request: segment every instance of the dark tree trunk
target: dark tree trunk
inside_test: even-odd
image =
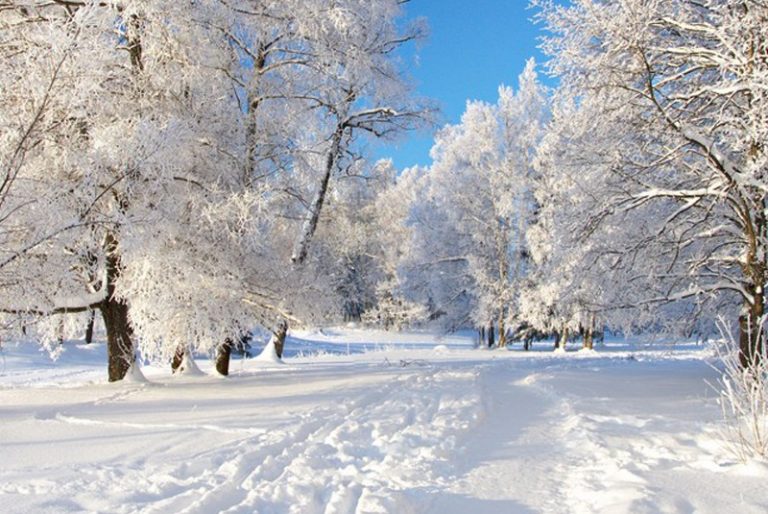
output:
[[[177,373],[180,369],[183,363],[186,349],[184,344],[179,344],[176,348],[171,364],[172,373]]]
[[[748,248],[743,269],[745,280],[744,288],[753,301],[745,300],[743,313],[739,318],[739,335],[740,361],[743,368],[747,368],[760,363],[764,355],[764,337],[762,324],[765,311],[764,289],[766,282],[766,254],[765,242],[768,237],[768,222],[762,209],[758,209],[753,214],[752,222],[746,225],[746,235],[748,243]],[[759,194],[754,203],[759,206],[765,205]]]
[[[58,344],[62,345],[64,342],[64,326],[63,319],[59,321],[58,329],[58,333],[57,340]]]
[[[232,339],[226,338],[224,342],[218,346],[216,354],[215,367],[218,373],[226,377],[229,373],[230,360],[233,344]]]
[[[287,335],[288,325],[287,321],[281,320],[278,324],[274,333],[274,341],[275,351],[278,358],[282,358],[286,336]]]
[[[499,320],[498,323],[499,327],[498,332],[499,340],[498,344],[499,348],[505,348],[507,340],[506,339],[507,336],[506,331],[504,319],[505,315],[505,309],[503,309],[499,316]]]
[[[764,336],[762,328],[762,321],[764,313],[764,302],[762,294],[756,292],[755,296],[755,303],[747,305],[748,310],[748,314],[740,316],[739,321],[740,337],[739,341],[740,353],[740,360],[742,367],[746,369],[760,362],[764,355]]]
[[[256,170],[257,162],[258,131],[257,112],[261,103],[261,92],[258,87],[260,78],[266,63],[267,53],[267,49],[262,43],[258,49],[256,57],[253,64],[254,72],[254,78],[248,92],[248,115],[246,129],[246,154],[244,176],[244,184],[250,185]]]
[[[105,236],[104,245],[106,256],[106,279],[103,285],[106,289],[106,298],[99,306],[104,323],[107,336],[108,374],[108,380],[112,382],[122,380],[135,362],[135,351],[132,339],[133,335],[128,315],[128,305],[116,297],[115,290],[115,282],[121,272],[121,262],[117,238],[109,231]],[[142,50],[140,35],[141,21],[136,14],[130,16],[127,25],[126,45],[130,58],[132,70],[137,75],[143,71]],[[124,213],[128,206],[128,199],[118,194],[116,197],[120,211]]]
[[[126,48],[129,54],[132,67],[135,72],[140,72],[144,70],[143,59],[143,49],[140,35],[141,27],[141,19],[135,14],[131,14],[128,19],[126,35]]]
[[[595,317],[595,315],[591,315],[589,324],[583,331],[583,348],[591,350],[594,348]]]
[[[89,313],[89,316],[85,332],[85,344],[91,344],[93,339],[94,326],[95,320],[95,311],[91,310]]]
[[[107,298],[99,304],[107,335],[108,371],[108,380],[112,382],[122,380],[135,361],[135,353],[132,339],[133,335],[128,316],[128,306],[123,301],[116,298],[114,283],[120,272],[120,258],[117,246],[117,241],[112,234],[107,234],[105,239],[106,261],[106,278]]]
[[[482,326],[478,329],[478,346],[482,346],[485,345],[485,328],[486,327]]]
[[[111,296],[103,302],[100,309],[103,317],[107,335],[108,373],[108,380],[112,382],[122,380],[135,361],[135,356],[132,338],[132,330],[128,318],[128,308],[126,304]]]
[[[491,348],[495,345],[495,328],[493,324],[494,323],[490,323],[488,327],[488,347]]]

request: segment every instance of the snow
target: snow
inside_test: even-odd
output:
[[[182,362],[179,368],[176,372],[178,375],[197,376],[201,376],[205,374],[202,371],[198,366],[196,362],[189,351],[185,351],[183,355]]]
[[[768,510],[764,486],[768,473],[766,462],[737,463],[717,436],[721,421],[716,393],[704,382],[715,383],[718,374],[707,348],[688,343],[644,345],[611,341],[591,352],[570,351],[554,356],[551,342],[540,343],[533,352],[475,349],[471,333],[438,338],[428,333],[390,333],[340,328],[292,333],[281,365],[269,366],[257,359],[235,360],[228,381],[215,376],[211,360],[198,356],[197,363],[204,374],[172,376],[168,366],[143,365],[146,382],[106,383],[104,346],[67,343],[56,363],[31,346],[3,345],[0,373],[0,447],[0,512],[227,513],[408,513],[645,512],[756,513]]]
[[[274,335],[269,340],[267,344],[261,352],[257,357],[255,357],[254,361],[262,363],[273,364],[282,364],[283,362],[281,358],[277,354],[275,346]]]

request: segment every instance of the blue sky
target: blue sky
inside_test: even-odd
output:
[[[533,55],[540,64],[545,60],[537,48],[540,30],[531,20],[535,12],[527,8],[528,0],[411,0],[405,7],[408,18],[426,17],[430,30],[429,39],[405,49],[403,56],[407,71],[416,87],[416,94],[435,100],[441,109],[438,126],[459,121],[469,98],[495,102],[499,84],[517,86],[517,77],[523,70],[526,60]],[[417,164],[426,165],[430,163],[429,154],[433,139],[431,132],[405,134],[397,143],[376,149],[377,157],[392,157],[397,168],[401,169]]]

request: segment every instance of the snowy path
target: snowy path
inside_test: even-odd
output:
[[[70,363],[42,378],[15,372],[0,376],[0,512],[209,513],[399,513],[662,512],[766,512],[768,501],[764,488],[768,467],[761,464],[746,466],[731,463],[712,433],[719,414],[712,393],[702,381],[715,375],[697,352],[552,356],[548,353],[492,352],[453,347],[448,350],[390,349],[346,356],[331,355],[288,358],[287,365],[236,364],[237,373],[227,380],[212,376],[172,378],[163,369],[148,369],[152,384],[93,384],[89,368]]]
[[[446,483],[447,458],[455,452],[458,438],[469,430],[477,417],[480,399],[475,388],[476,372],[416,364],[405,365],[385,363],[354,370],[346,379],[332,378],[339,371],[327,366],[305,370],[275,370],[238,377],[230,381],[210,377],[187,382],[174,380],[152,385],[103,385],[74,389],[38,388],[30,404],[29,389],[1,390],[3,425],[1,433],[3,456],[15,464],[0,471],[0,506],[4,512],[77,511],[120,512],[416,512],[423,506],[424,494]]]
[[[753,463],[754,467],[735,465],[723,451],[713,425],[700,422],[702,417],[715,420],[719,414],[710,390],[702,386],[702,377],[714,381],[714,371],[699,360],[636,362],[633,358],[610,361],[589,358],[571,360],[553,359],[549,362],[517,362],[487,368],[484,378],[489,417],[475,433],[467,449],[476,462],[449,490],[451,496],[442,495],[431,512],[444,514],[466,512],[480,513],[505,512],[666,513],[715,512],[764,513],[768,507],[768,495],[763,491],[767,466]]]
[[[534,512],[524,505],[525,498],[542,495],[545,484],[540,479],[549,475],[546,462],[541,457],[555,451],[545,433],[538,433],[536,429],[544,419],[547,411],[554,403],[550,398],[526,386],[524,380],[528,373],[527,368],[498,364],[481,367],[481,393],[484,400],[484,418],[467,443],[463,458],[457,464],[458,477],[454,483],[437,497],[431,512],[443,514],[459,514],[469,512],[477,514]]]

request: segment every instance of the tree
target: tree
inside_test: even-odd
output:
[[[344,321],[361,321],[366,313],[377,307],[378,299],[377,290],[381,283],[394,277],[396,271],[390,268],[390,253],[396,250],[398,243],[392,236],[391,230],[397,230],[397,222],[388,216],[394,211],[390,201],[397,201],[391,193],[397,186],[397,174],[392,161],[387,159],[371,164],[363,160],[356,161],[345,173],[340,175],[331,191],[329,205],[323,222],[318,228],[317,236],[321,242],[325,267],[333,273],[336,292],[343,303],[341,310]]]
[[[311,95],[310,100],[316,103],[330,122],[322,172],[318,177],[316,188],[308,205],[308,212],[291,257],[292,262],[300,265],[305,261],[311,240],[316,230],[332,175],[343,163],[344,156],[352,150],[357,134],[361,133],[378,138],[391,137],[404,130],[414,128],[422,124],[428,115],[428,109],[412,102],[391,55],[397,48],[424,35],[420,25],[412,25],[404,32],[398,29],[396,19],[400,14],[401,2],[397,0],[382,0],[375,2],[348,0],[347,5],[337,4],[328,15],[334,31],[321,30],[318,40],[327,54],[320,57],[328,87],[320,90],[320,94]]]
[[[133,324],[141,328],[144,340],[153,341],[151,351],[168,358],[177,351],[175,341],[188,341],[197,350],[216,351],[223,371],[232,341],[253,322],[273,330],[281,348],[289,323],[296,324],[327,317],[335,300],[333,263],[320,240],[316,254],[310,258],[308,244],[322,218],[321,208],[332,186],[330,176],[357,162],[353,155],[356,130],[383,136],[406,127],[418,117],[415,111],[396,112],[381,102],[409,103],[397,72],[387,54],[416,34],[397,35],[393,17],[400,14],[396,2],[347,2],[327,8],[323,2],[288,2],[269,4],[234,3],[212,26],[231,57],[217,60],[217,68],[230,82],[228,102],[238,101],[239,113],[228,112],[235,125],[205,137],[205,142],[234,163],[237,175],[224,173],[212,181],[187,181],[196,190],[183,213],[173,206],[162,213],[160,236],[151,254],[135,255],[137,275],[127,269],[126,297],[131,298]],[[301,267],[287,265],[298,233],[302,235]],[[155,312],[158,305],[173,313],[171,325]],[[207,216],[200,221],[189,216],[199,209]],[[205,288],[195,277],[205,275]],[[169,252],[177,258],[157,259]],[[226,136],[237,142],[226,146]]]
[[[11,4],[0,9],[0,24],[3,34],[0,56],[4,70],[2,81],[3,109],[0,122],[3,128],[0,138],[0,160],[4,176],[2,193],[5,256],[0,267],[14,277],[4,281],[6,301],[4,310],[15,314],[33,315],[71,312],[97,306],[107,301],[103,273],[96,278],[85,269],[91,263],[83,262],[83,238],[88,238],[96,225],[107,227],[108,221],[95,216],[95,204],[108,194],[110,185],[92,182],[88,188],[78,187],[84,174],[83,168],[90,164],[87,150],[92,144],[92,132],[86,116],[93,100],[102,90],[102,82],[88,80],[105,61],[94,43],[95,34],[94,21],[100,14],[95,6],[81,7],[31,2]],[[92,287],[90,295],[82,284],[83,279]]]
[[[459,125],[446,127],[439,133],[432,151],[433,164],[423,177],[426,202],[418,198],[414,207],[414,228],[420,235],[414,239],[424,244],[422,259],[411,266],[438,277],[427,296],[447,313],[449,305],[464,297],[463,305],[469,309],[467,313],[476,326],[488,326],[489,336],[498,327],[499,346],[506,345],[507,327],[520,322],[518,300],[528,269],[528,252],[525,234],[532,220],[534,204],[532,194],[533,162],[545,122],[547,109],[546,93],[536,79],[535,64],[531,59],[521,75],[517,92],[507,87],[499,87],[499,102],[495,105],[470,101]],[[461,326],[466,320],[452,319],[454,326]]]
[[[133,330],[128,293],[135,286],[126,279],[129,257],[142,254],[163,223],[152,224],[165,219],[182,220],[177,212],[193,206],[206,196],[204,184],[217,184],[227,180],[227,162],[221,158],[230,116],[237,107],[232,96],[211,95],[213,84],[229,85],[216,65],[229,57],[225,40],[215,37],[210,23],[215,11],[198,5],[165,5],[161,2],[133,2],[125,5],[84,2],[31,2],[27,5],[16,4],[0,12],[9,29],[8,68],[15,78],[22,68],[32,83],[29,91],[39,91],[38,78],[51,76],[68,82],[47,81],[46,97],[38,105],[39,119],[51,125],[18,163],[18,174],[35,180],[39,190],[52,199],[46,206],[53,218],[77,220],[78,233],[69,239],[49,237],[37,260],[49,266],[44,275],[48,291],[42,290],[13,309],[36,315],[100,308],[107,328],[110,380],[121,380],[134,360]],[[16,209],[19,224],[30,231],[42,228],[51,231],[49,222]],[[67,53],[50,75],[45,55],[76,36],[76,42],[67,46]],[[7,117],[14,120],[29,104],[17,99],[8,103]],[[199,52],[194,41],[209,41],[205,52]],[[53,288],[65,294],[63,300],[50,293]]]
[[[418,27],[399,30],[400,2],[347,0],[330,6],[321,1],[173,3],[144,0],[128,2],[17,2],[0,6],[3,76],[4,105],[0,157],[6,179],[4,187],[7,263],[9,285],[24,293],[3,310],[37,317],[100,308],[108,331],[109,380],[121,380],[135,358],[134,335],[145,353],[171,359],[180,347],[214,351],[255,322],[284,333],[285,321],[295,322],[324,314],[331,280],[318,280],[327,261],[308,257],[308,243],[317,228],[331,176],[353,161],[358,131],[384,137],[418,121],[420,110],[412,107],[390,53],[420,33]],[[298,234],[297,247],[301,270],[287,265]]]
[[[590,121],[590,137],[611,149],[590,156],[572,147],[572,162],[587,163],[588,177],[596,181],[593,190],[599,198],[583,225],[585,235],[600,241],[593,252],[625,288],[623,300],[602,309],[640,308],[687,298],[698,309],[715,309],[739,318],[742,363],[760,358],[762,343],[758,336],[764,313],[764,289],[766,268],[765,175],[765,91],[762,86],[768,67],[765,57],[767,8],[760,1],[639,1],[617,3],[578,1],[565,8],[548,1],[535,1],[551,35],[544,46],[552,57],[551,70],[560,76],[562,94],[577,99],[577,116]],[[618,227],[632,228],[631,237],[608,237]],[[734,308],[740,298],[741,309]]]

